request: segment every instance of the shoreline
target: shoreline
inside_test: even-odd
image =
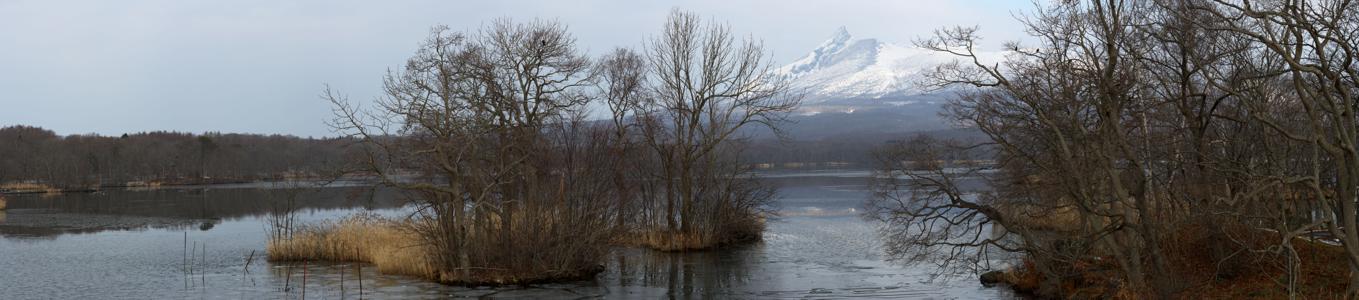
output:
[[[264,179],[258,180],[236,179],[205,181],[196,181],[168,183],[142,184],[108,184],[95,187],[75,188],[55,188],[46,186],[16,189],[12,188],[0,188],[0,195],[30,195],[76,193],[94,193],[106,190],[156,189],[166,189],[187,188],[209,186],[247,185],[256,184],[290,182],[341,182],[352,183],[357,182],[370,183],[371,178],[345,178],[336,180],[310,177],[306,178],[278,179]]]

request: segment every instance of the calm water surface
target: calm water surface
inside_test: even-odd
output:
[[[363,211],[396,217],[407,213],[394,193],[359,187],[324,188],[299,193],[265,184],[73,194],[52,197],[32,196],[11,197],[9,211],[0,212],[0,299],[82,299],[209,298],[213,299],[302,298],[335,299],[360,297],[359,287],[362,283],[362,298],[531,298],[564,299],[589,298],[633,299],[676,298],[855,298],[978,299],[1013,298],[1008,289],[981,287],[973,277],[931,282],[928,268],[899,266],[883,261],[873,226],[857,216],[864,197],[867,172],[777,173],[767,179],[781,188],[780,208],[784,216],[770,223],[763,243],[734,249],[685,253],[660,253],[643,249],[619,248],[607,258],[607,270],[592,281],[495,288],[470,288],[429,283],[415,278],[377,274],[373,267],[360,264],[275,264],[263,260],[268,212],[292,198],[302,221],[332,220]],[[186,242],[193,252],[193,262],[186,263]]]

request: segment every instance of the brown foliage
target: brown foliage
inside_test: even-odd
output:
[[[1272,299],[1287,298],[1289,294],[1282,281],[1287,270],[1279,263],[1288,259],[1280,253],[1276,253],[1278,234],[1237,226],[1218,228],[1213,226],[1193,225],[1167,239],[1169,247],[1165,252],[1176,278],[1182,278],[1185,282],[1170,297],[1177,299]],[[1081,260],[1070,264],[1072,275],[1058,279],[1060,291],[1043,291],[1047,275],[1036,268],[1034,260],[1024,259],[1021,265],[1005,272],[1004,282],[1016,290],[1025,293],[1065,298],[1144,299],[1152,296],[1152,291],[1128,286],[1123,279],[1118,265],[1108,260]],[[1341,262],[1345,254],[1342,248],[1296,237],[1292,242],[1300,263],[1297,296],[1306,299],[1330,299],[1340,297],[1347,285],[1348,267]],[[1232,253],[1220,255],[1209,249],[1232,249]]]

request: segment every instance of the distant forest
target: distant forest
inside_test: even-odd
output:
[[[294,176],[309,176],[325,170],[337,169],[351,140],[344,138],[304,138],[282,135],[232,134],[212,133],[198,134],[160,131],[130,134],[118,136],[78,135],[61,136],[50,130],[28,126],[0,127],[0,183],[34,183],[67,189],[134,185],[154,182],[169,184],[190,184],[247,181]]]
[[[52,131],[38,127],[18,125],[0,128],[0,183],[36,183],[64,189],[78,189],[146,184],[153,182],[167,184],[204,184],[278,179],[290,176],[322,176],[343,170],[346,153],[354,141],[348,138],[305,138],[287,135],[212,133],[197,134],[181,132],[159,131],[109,136],[87,134],[62,136]],[[749,148],[743,155],[745,160],[765,169],[852,168],[869,166],[872,159],[868,150],[884,144],[889,140],[906,138],[904,134],[899,137],[853,135],[817,140],[779,140],[771,138],[751,139]]]
[[[912,130],[905,128],[899,131],[885,132],[857,132],[853,129],[821,128],[815,129],[795,123],[788,126],[794,130],[820,130],[833,133],[821,138],[802,136],[793,136],[780,140],[767,133],[756,133],[756,138],[749,140],[750,146],[742,155],[743,161],[754,163],[757,169],[805,169],[828,168],[871,169],[878,167],[879,161],[873,150],[924,136],[937,139],[948,139],[978,143],[986,140],[986,136],[982,132],[974,128],[959,128],[936,130]],[[962,150],[978,157],[989,159],[993,154],[989,147],[979,146],[974,149]],[[792,118],[793,123],[806,119]],[[790,129],[789,134],[798,134]]]

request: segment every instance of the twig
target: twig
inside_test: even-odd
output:
[[[184,233],[182,259],[181,272],[184,276],[184,283],[185,291],[189,289],[188,259],[188,251],[187,230]]]
[[[344,275],[345,271],[343,267],[337,264],[336,266],[339,272],[340,276],[339,282],[340,290],[340,295],[341,299],[344,299],[345,294],[344,287]]]
[[[353,259],[355,259],[355,262],[353,262],[353,269],[359,278],[359,300],[363,300],[363,265],[360,265],[359,258],[359,248],[353,248]]]
[[[362,267],[361,262],[357,261],[359,253],[358,249],[355,247],[356,258],[355,267],[357,275],[358,283],[358,296],[360,300],[362,299],[363,292],[362,277]]]
[[[253,260],[253,257],[255,253],[255,250],[252,250],[247,259],[243,269],[243,280],[245,276],[249,274],[249,269],[248,269]]]
[[[290,291],[291,269],[291,265],[285,265],[285,285],[284,289],[285,297],[286,299],[286,294]]]
[[[304,260],[303,271],[303,276],[301,286],[301,299],[306,299],[305,296],[306,283],[307,279],[308,269],[308,264],[309,260]]]
[[[191,278],[194,273],[194,265],[191,263],[195,261],[195,257],[191,256],[189,257],[188,272],[188,280],[191,284],[192,282]],[[197,243],[195,240],[192,245],[193,245],[189,254],[192,255],[196,255],[198,251]]]
[[[249,267],[253,260],[253,257],[256,251],[252,249],[252,252],[248,256],[245,263],[243,268],[242,281],[242,287],[244,287],[245,280],[249,277]],[[245,289],[241,289],[239,295],[240,299],[244,299]],[[254,280],[253,278],[249,279],[254,287]]]
[[[203,286],[206,290],[206,278],[205,278],[207,266],[206,259],[207,254],[206,251],[206,240],[201,250],[202,254],[200,256],[201,263],[201,267],[199,271],[200,278]]]

